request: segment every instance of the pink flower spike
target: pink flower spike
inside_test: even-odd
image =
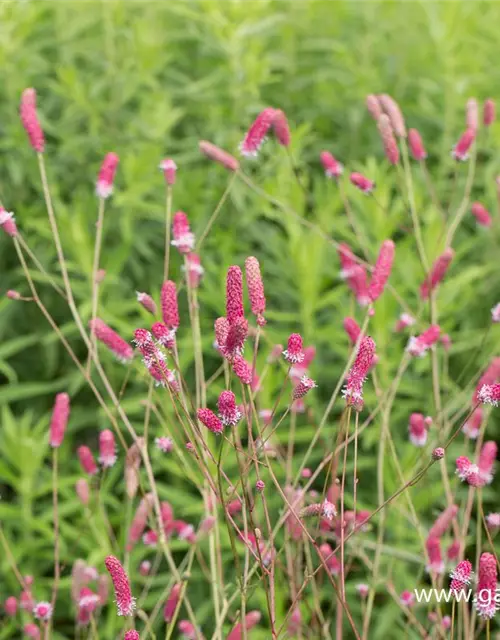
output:
[[[491,385],[500,380],[500,357],[495,357],[497,358],[493,358],[490,364],[485,371],[479,380],[476,387],[473,397],[473,401],[474,403],[479,401],[479,394],[481,390],[484,385]]]
[[[88,506],[90,499],[90,489],[89,484],[87,480],[81,477],[76,483],[75,488],[77,496],[80,501],[84,506]]]
[[[446,553],[448,561],[449,560],[455,560],[459,557],[460,549],[461,545],[459,540],[454,540],[449,546]]]
[[[13,213],[6,211],[0,204],[0,225],[7,235],[11,237],[16,237],[18,232]]]
[[[125,632],[124,639],[125,640],[140,640],[140,636],[138,632],[134,629]]]
[[[338,161],[335,158],[330,152],[326,151],[322,151],[320,155],[320,159],[323,167],[325,171],[325,175],[329,178],[339,178],[343,174],[344,168],[342,164]]]
[[[362,340],[359,346],[355,361],[348,374],[346,385],[342,392],[347,404],[354,407],[354,409],[358,411],[362,409],[364,403],[363,396],[363,384],[372,365],[375,353],[375,343],[371,337],[365,336]]]
[[[230,171],[235,172],[239,170],[239,162],[235,157],[208,141],[203,140],[199,142],[199,149],[205,156],[221,165]]]
[[[20,111],[20,115],[23,126],[28,136],[31,145],[34,150],[39,153],[43,153],[45,144],[44,135],[38,117],[36,107],[36,91],[32,88],[28,88],[23,91],[21,98]]]
[[[473,128],[468,128],[463,134],[455,146],[452,151],[452,155],[456,161],[466,161],[469,157],[469,152],[472,145],[475,139],[476,132]]]
[[[189,254],[194,249],[195,241],[195,236],[191,231],[189,221],[187,215],[182,211],[178,211],[173,215],[172,230],[173,239],[171,242],[172,246],[176,247],[181,254]]]
[[[427,572],[430,573],[440,574],[444,573],[444,564],[441,553],[440,541],[439,538],[433,537],[428,537],[426,541],[426,548],[428,556],[429,562],[426,568]]]
[[[256,626],[259,622],[261,618],[261,613],[258,611],[250,611],[245,617],[245,626],[247,630],[249,630]],[[244,636],[242,623],[238,622],[233,628],[230,632],[226,638],[226,640],[241,640]]]
[[[448,247],[437,259],[434,263],[429,274],[421,286],[420,291],[421,298],[425,300],[429,297],[431,291],[433,291],[444,278],[451,262],[454,256],[454,250]]]
[[[190,253],[186,257],[187,271],[183,265],[182,269],[187,272],[187,277],[189,286],[193,289],[197,289],[204,273],[204,269],[201,264],[200,256],[198,254]]]
[[[399,161],[399,151],[389,117],[383,113],[379,119],[377,124],[387,160],[391,165],[397,165]]]
[[[421,161],[426,159],[428,155],[423,144],[423,142],[419,132],[415,129],[410,129],[408,133],[408,140],[410,151],[414,159],[418,161]]]
[[[257,492],[261,493],[263,492],[265,488],[265,484],[264,481],[260,480],[258,480],[255,485],[255,488]]]
[[[350,340],[353,345],[356,343],[361,332],[360,328],[356,321],[352,317],[348,317],[344,319],[343,324],[344,329]]]
[[[89,320],[89,326],[92,334],[96,336],[97,340],[103,343],[116,357],[120,362],[127,363],[133,359],[134,353],[133,348],[113,330],[100,319],[96,318],[95,320]]]
[[[62,444],[68,421],[70,412],[70,399],[68,393],[60,393],[56,396],[50,427],[50,445],[54,448],[58,448]]]
[[[467,101],[466,108],[466,127],[475,131],[477,131],[479,123],[479,110],[477,101],[475,98],[471,98]]]
[[[257,323],[261,326],[266,322],[263,316],[266,309],[266,300],[264,292],[264,287],[260,270],[258,259],[252,256],[246,259],[245,264],[246,277],[248,294],[250,301],[252,313],[257,317]]]
[[[369,94],[366,99],[366,106],[368,111],[375,121],[378,121],[383,112],[382,113],[382,108],[379,99],[376,95]]]
[[[137,301],[150,313],[154,316],[157,312],[157,308],[156,304],[153,299],[150,295],[144,292],[136,292],[137,297]]]
[[[24,625],[23,630],[24,635],[35,640],[38,640],[40,637],[40,632],[39,628],[36,624],[32,623],[28,623]]]
[[[97,474],[98,468],[94,459],[92,452],[89,447],[83,445],[78,447],[77,451],[81,466],[84,472],[89,475],[93,475]]]
[[[224,428],[223,423],[219,419],[211,410],[206,408],[198,409],[197,414],[199,421],[213,433],[219,435],[223,432]]]
[[[276,110],[272,108],[266,108],[260,113],[250,127],[239,147],[241,154],[245,156],[257,156],[260,148],[265,140],[267,134],[273,123],[276,114]]]
[[[290,131],[287,119],[285,114],[282,110],[278,109],[275,112],[272,123],[272,127],[277,140],[280,145],[286,147],[290,146]]]
[[[491,126],[495,120],[495,102],[490,98],[485,101],[483,108],[483,124],[487,127]]]
[[[481,388],[477,396],[479,401],[484,404],[490,404],[494,406],[498,406],[500,402],[500,384],[496,383],[490,385],[484,384]]]
[[[39,602],[35,604],[33,610],[33,614],[36,619],[46,622],[52,617],[52,610],[53,612],[52,605],[48,602]]]
[[[483,418],[483,411],[482,407],[477,407],[472,414],[464,424],[462,428],[463,433],[469,438],[473,440],[477,439],[479,433]]]
[[[435,462],[436,461],[443,459],[445,456],[445,449],[441,447],[436,447],[432,452],[432,458]]]
[[[174,444],[172,439],[168,437],[159,437],[155,438],[155,444],[158,449],[162,452],[164,453],[168,453],[172,451],[173,449]]]
[[[498,605],[496,600],[497,578],[497,566],[495,556],[489,552],[481,553],[479,563],[478,582],[474,601],[475,607],[480,617],[489,619],[493,617],[498,609]]]
[[[440,327],[437,325],[431,325],[428,329],[419,336],[410,338],[407,348],[408,353],[413,356],[423,357],[428,350],[439,340],[440,332]]]
[[[251,385],[252,381],[252,367],[244,358],[240,356],[236,356],[232,362],[232,367],[233,371],[243,384]]]
[[[244,318],[238,318],[234,323],[230,325],[226,339],[225,345],[223,347],[222,352],[224,356],[229,359],[233,359],[237,355],[241,355],[243,352],[245,342],[248,335],[249,328],[248,327],[248,321]]]
[[[464,560],[459,562],[455,569],[450,573],[451,580],[450,585],[450,589],[455,595],[463,591],[470,584],[472,576],[472,565],[469,560]]]
[[[353,185],[364,193],[369,195],[373,191],[375,187],[375,183],[364,176],[360,173],[353,172],[350,176],[350,181]]]
[[[231,266],[228,270],[226,278],[226,318],[230,325],[235,323],[239,319],[244,317],[243,296],[243,278],[241,269],[237,266]]]
[[[366,270],[361,265],[355,265],[351,270],[347,281],[350,288],[353,292],[359,305],[365,307],[370,303],[369,287],[368,286]]]
[[[349,246],[345,243],[341,243],[337,249],[341,267],[340,277],[343,279],[348,279],[351,275],[353,269],[358,267],[358,263],[352,251]]]
[[[15,300],[20,300],[22,296],[21,295],[18,291],[14,290],[9,290],[6,292],[6,296],[8,299]]]
[[[178,629],[182,636],[183,640],[196,640],[197,637],[196,630],[193,624],[187,620],[181,620],[178,624]]]
[[[176,583],[172,588],[166,601],[163,614],[164,616],[164,620],[168,623],[172,621],[173,617],[178,605],[179,600],[182,587],[182,583]]]
[[[402,313],[396,324],[395,329],[396,332],[402,332],[406,327],[415,325],[416,320],[411,315],[406,313]]]
[[[111,430],[105,429],[99,433],[99,451],[100,449],[99,461],[104,468],[111,468],[115,463],[117,459],[114,434]]]
[[[300,379],[300,381],[294,389],[292,395],[293,400],[297,400],[305,396],[309,391],[317,386],[315,382],[311,379],[305,375]]]
[[[169,350],[173,349],[175,345],[175,329],[169,329],[164,323],[160,322],[155,322],[151,328],[151,332],[154,337],[158,342],[162,346]]]
[[[119,157],[114,153],[107,153],[102,163],[98,176],[96,186],[96,194],[101,198],[106,199],[112,194],[114,181],[117,168],[119,161]]]
[[[214,324],[215,340],[215,348],[220,351],[225,358],[225,347],[227,340],[229,332],[229,323],[225,317],[221,317],[216,320]]]
[[[288,340],[287,349],[283,351],[283,355],[286,361],[291,364],[295,364],[302,363],[304,359],[303,346],[303,341],[301,335],[294,333],[296,334],[291,334]]]
[[[410,607],[413,605],[415,597],[413,593],[407,590],[404,590],[400,595],[400,602],[403,606]]]
[[[379,103],[384,111],[389,117],[392,128],[397,136],[405,138],[407,134],[403,115],[397,102],[390,96],[386,94],[383,94],[378,96]]]
[[[500,321],[500,302],[491,309],[492,322],[495,323],[499,323]]]
[[[234,393],[231,391],[222,391],[218,399],[218,411],[220,420],[224,426],[235,426],[240,421],[242,414],[236,405],[236,401]]]
[[[9,596],[6,600],[4,604],[4,609],[7,616],[12,617],[16,615],[17,611],[18,604],[17,599],[13,596]]]
[[[319,548],[319,552],[321,556],[326,564],[331,574],[336,575],[340,574],[340,562],[337,557],[333,553],[333,551],[329,543],[323,543]]]
[[[418,447],[424,447],[427,441],[427,430],[423,415],[420,413],[412,413],[410,417],[409,424],[409,436],[410,440],[414,445]]]
[[[493,441],[486,441],[484,444],[480,452],[477,464],[480,478],[484,481],[485,484],[491,484],[493,477],[493,467],[496,459],[497,451],[497,444]]]
[[[120,616],[128,616],[132,615],[135,608],[135,599],[132,597],[129,580],[120,562],[115,556],[110,555],[105,558],[105,565],[110,575],[114,588],[118,614]]]
[[[439,538],[443,537],[451,525],[452,521],[456,516],[459,510],[457,505],[451,505],[442,512],[436,520],[434,524],[429,531],[428,538]]]
[[[159,167],[164,173],[165,181],[168,186],[174,186],[176,179],[177,166],[173,159],[169,158],[165,158],[167,159],[162,160]]]
[[[374,303],[382,294],[391,273],[395,252],[395,247],[394,242],[390,240],[386,240],[382,244],[374,269],[370,285],[368,291],[370,298]]]
[[[485,227],[490,227],[492,222],[491,216],[487,209],[479,202],[474,202],[471,207],[471,211],[473,216],[475,217],[478,224]]]
[[[161,294],[161,304],[163,321],[168,328],[172,330],[176,330],[179,327],[180,323],[177,298],[177,290],[175,282],[168,280],[162,285]]]
[[[302,619],[300,607],[296,604],[289,618],[287,626],[287,633],[290,638],[297,636],[299,634],[302,624]]]

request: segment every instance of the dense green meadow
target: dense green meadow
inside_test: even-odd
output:
[[[360,251],[336,183],[326,178],[318,154],[329,149],[346,167],[342,183],[363,236],[369,262],[374,263],[381,243],[391,237],[397,246],[390,282],[398,297],[387,291],[377,302],[369,326],[379,358],[374,378],[367,382],[362,424],[394,381],[409,336],[392,331],[401,312],[410,309],[424,329],[429,323],[429,309],[417,292],[425,276],[416,247],[403,171],[385,161],[377,127],[364,106],[367,93],[390,93],[400,104],[408,126],[419,129],[429,153],[427,166],[440,207],[433,203],[419,165],[412,163],[415,198],[427,254],[432,262],[443,250],[445,229],[463,201],[470,164],[454,162],[449,152],[464,129],[467,99],[497,99],[500,82],[498,31],[500,4],[494,2],[352,2],[320,0],[22,1],[2,1],[0,11],[0,202],[14,215],[25,240],[59,286],[63,286],[46,211],[37,162],[17,114],[23,89],[34,86],[46,141],[45,163],[74,296],[85,324],[91,316],[91,283],[97,206],[94,183],[104,154],[114,150],[120,157],[115,190],[106,207],[101,267],[107,271],[100,288],[99,315],[130,342],[134,329],[152,324],[134,292],[147,291],[158,301],[163,279],[165,188],[159,161],[172,156],[179,167],[172,205],[186,212],[198,238],[232,178],[229,194],[199,253],[205,272],[198,294],[206,379],[217,371],[222,360],[213,347],[213,320],[223,315],[226,269],[253,254],[259,259],[266,289],[268,320],[257,359],[257,369],[268,371],[257,400],[258,409],[272,408],[281,388],[286,366],[265,367],[270,348],[297,331],[317,352],[309,373],[319,386],[306,399],[307,413],[296,415],[294,477],[349,357],[350,347],[342,325],[345,315],[365,319],[339,274],[338,254],[318,229]],[[84,510],[73,488],[81,473],[75,449],[85,443],[96,452],[99,432],[112,424],[35,303],[6,299],[7,289],[31,296],[11,238],[2,233],[0,237],[0,514],[2,530],[21,573],[34,575],[37,599],[50,600],[54,567],[51,452],[46,436],[55,394],[66,390],[71,398],[71,417],[58,462],[61,576],[52,638],[74,638],[74,611],[70,590],[72,564],[80,557],[103,573],[105,556],[112,551],[122,559],[128,523],[138,503],[125,498],[122,449],[116,466],[94,480],[95,501]],[[437,296],[438,322],[453,342],[449,352],[439,351],[439,381],[443,415],[430,430],[430,445],[422,451],[408,442],[408,417],[413,411],[436,417],[431,358],[412,360],[403,376],[387,421],[404,479],[409,480],[421,462],[464,419],[477,376],[500,351],[500,327],[492,325],[490,309],[500,301],[500,222],[495,177],[500,174],[498,121],[478,134],[476,172],[470,198],[486,205],[495,220],[489,230],[476,225],[469,206],[452,244],[456,255]],[[446,504],[441,471],[436,464],[411,492],[412,506],[403,496],[385,510],[385,532],[376,584],[369,575],[378,533],[376,519],[358,543],[367,564],[353,550],[345,595],[360,631],[364,610],[355,586],[365,582],[376,589],[369,638],[421,638],[393,595],[426,583],[425,556],[412,513],[413,506],[425,532]],[[150,436],[169,433],[177,445],[167,456],[150,447],[160,499],[170,501],[176,516],[197,526],[207,513],[198,490],[204,480],[188,453],[167,393],[154,389]],[[268,196],[263,196],[200,154],[197,141],[204,138],[237,155],[239,142],[255,116],[267,105],[282,109],[290,120],[292,159],[270,136],[257,159],[240,158],[243,170]],[[357,498],[360,509],[375,510],[380,500],[380,473],[386,498],[402,485],[389,445],[380,471],[381,411],[359,437]],[[99,357],[135,430],[142,434],[149,383],[140,365],[122,366],[103,348]],[[332,583],[323,578],[306,588],[302,610],[303,638],[334,637],[337,610]],[[186,591],[207,639],[215,629],[206,540],[196,550]],[[31,272],[41,298],[83,364],[88,352],[64,300],[34,266]],[[306,465],[314,470],[336,443],[345,404],[338,398]],[[194,384],[193,342],[185,296],[180,290],[179,364],[189,384]],[[249,634],[252,640],[271,639],[265,592],[256,576],[248,588],[248,609],[259,609],[263,620]],[[227,595],[239,589],[230,541],[222,514],[219,532]],[[140,606],[149,615],[172,582],[172,574],[164,560]],[[454,475],[454,459],[464,451],[464,437],[460,433],[445,456],[450,485],[461,508],[470,492]],[[123,637],[124,624],[112,604],[103,610],[98,627],[101,640]],[[137,597],[148,580],[136,571],[141,560],[162,555],[140,544],[126,558]],[[20,590],[5,548],[0,549],[0,601]],[[278,628],[291,605],[289,583],[282,574],[275,581]],[[375,199],[356,191],[347,178],[355,170],[376,181]],[[485,514],[498,510],[498,481],[481,490]],[[268,505],[274,522],[283,511],[283,501],[267,476]],[[472,562],[478,549],[475,508],[465,543]],[[1,618],[0,638],[21,638],[20,623]],[[183,570],[190,544],[173,538],[170,549]],[[287,417],[274,434],[275,446],[286,449],[291,426]],[[353,459],[349,448],[345,502],[352,509]],[[213,408],[224,385],[222,377],[209,386],[207,404]],[[487,440],[498,439],[498,409],[488,416]],[[182,282],[181,257],[171,252],[171,278]],[[228,477],[239,478],[233,451],[223,463]],[[225,638],[240,610],[236,599],[223,628]],[[331,628],[320,632],[317,603]],[[165,624],[158,619],[153,625],[157,638],[165,637]],[[323,472],[312,486],[321,495],[326,477]],[[427,608],[420,606],[414,614],[427,626]],[[344,638],[355,637],[344,615]],[[285,481],[278,457],[275,472]],[[111,415],[117,412],[106,396]],[[209,441],[215,456],[219,446]]]

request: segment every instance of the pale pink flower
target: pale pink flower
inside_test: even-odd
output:
[[[484,404],[490,404],[496,407],[500,401],[500,384],[498,383],[489,385],[485,383],[481,388],[477,396],[479,401]]]
[[[497,453],[497,444],[493,441],[486,441],[482,447],[478,459],[477,464],[480,477],[484,482],[486,484],[491,484],[493,477],[493,469]]]
[[[199,149],[205,156],[221,165],[230,171],[234,172],[238,171],[240,166],[238,160],[230,154],[208,141],[203,140],[199,142]]]
[[[18,235],[17,227],[15,222],[14,213],[6,211],[0,204],[0,225],[7,235],[14,237]]]
[[[484,385],[491,385],[496,382],[500,379],[500,357],[494,357],[491,362],[479,380],[476,386],[475,392],[473,396],[473,403],[477,402],[479,399],[479,393]]]
[[[480,617],[489,619],[493,618],[498,608],[496,600],[497,580],[497,563],[494,555],[488,552],[481,554],[479,562],[478,582],[474,601],[475,607]]]
[[[500,513],[491,513],[486,516],[486,518],[487,524],[489,529],[493,530],[497,530],[500,529]]]
[[[319,548],[319,552],[325,563],[328,569],[332,575],[338,575],[340,572],[340,562],[336,556],[333,553],[331,546],[327,543],[322,543]]]
[[[136,544],[140,541],[148,522],[148,517],[152,510],[153,506],[153,495],[148,492],[141,500],[136,510],[129,529],[127,543],[127,551],[131,551]]]
[[[257,480],[255,486],[256,491],[260,493],[262,493],[263,492],[265,488],[265,484],[264,481],[260,480]]]
[[[436,447],[432,452],[432,459],[436,461],[443,459],[445,455],[445,449],[441,447]]]
[[[365,307],[371,302],[367,279],[367,274],[365,268],[360,265],[357,265],[351,268],[347,281],[349,287],[353,292],[359,305]]]
[[[342,164],[328,151],[322,151],[320,155],[320,159],[323,167],[325,171],[325,175],[330,178],[339,178],[343,174],[344,168]]]
[[[157,310],[157,306],[152,297],[148,294],[144,292],[136,292],[137,300],[147,311],[153,315],[156,315]]]
[[[141,576],[145,576],[149,575],[151,568],[151,562],[146,560],[140,563],[139,568],[139,572]]]
[[[442,557],[440,543],[440,539],[436,537],[428,537],[426,541],[426,548],[429,561],[426,567],[427,572],[431,573],[442,574],[444,571],[444,563]]]
[[[484,126],[489,127],[494,122],[495,118],[495,102],[490,98],[485,101],[483,108],[483,122]]]
[[[363,583],[358,583],[356,586],[356,590],[361,598],[364,599],[368,596],[369,592],[369,587],[367,584]]]
[[[492,322],[495,323],[499,323],[500,321],[500,302],[491,309]]]
[[[413,326],[416,321],[410,314],[403,312],[397,322],[395,328],[395,332],[399,332],[403,331],[406,327]]]
[[[406,349],[410,355],[414,356],[423,357],[430,348],[438,341],[440,333],[440,327],[437,325],[432,325],[420,335],[415,337],[411,337],[409,341]]]
[[[462,135],[458,142],[454,147],[452,151],[452,155],[456,161],[466,161],[469,157],[469,152],[472,145],[475,139],[476,135],[476,131],[472,128],[468,128]]]
[[[419,132],[415,129],[409,129],[408,134],[408,140],[411,154],[416,161],[421,161],[427,158],[427,153],[423,144],[422,139]]]
[[[18,604],[17,600],[14,596],[10,596],[5,600],[4,607],[5,612],[7,616],[11,617],[15,616],[17,612]]]
[[[403,606],[410,607],[414,604],[414,600],[415,598],[413,593],[407,590],[404,590],[400,595],[400,602]]]
[[[288,340],[287,349],[283,351],[283,355],[286,361],[291,364],[295,364],[302,363],[304,359],[303,346],[303,341],[301,335],[293,333],[295,334],[291,334]]]
[[[188,254],[193,250],[195,243],[195,236],[191,231],[188,218],[185,212],[181,211],[177,211],[173,216],[172,229],[173,240],[171,242],[172,246],[176,247],[181,254]]]
[[[382,109],[381,105],[377,96],[373,94],[369,94],[366,98],[366,105],[368,111],[375,121],[379,121],[378,120],[382,114]]]
[[[466,127],[477,131],[479,123],[479,112],[478,103],[475,98],[471,98],[467,101],[466,108]]]
[[[183,640],[196,640],[197,637],[196,630],[193,624],[187,620],[180,620],[178,624],[178,629],[182,636]]]
[[[24,625],[23,630],[24,635],[25,635],[32,639],[37,640],[40,638],[40,632],[39,628],[36,624],[32,623],[28,623]]]
[[[261,618],[261,613],[258,611],[250,611],[245,617],[245,626],[248,631],[258,624]],[[226,640],[242,640],[244,637],[243,626],[241,622],[238,622],[233,628],[230,632],[226,638]]]
[[[464,560],[459,562],[455,569],[450,573],[451,580],[450,585],[450,589],[454,594],[458,594],[464,590],[465,590],[466,586],[470,584],[472,576],[472,565],[469,560]]]
[[[196,289],[199,285],[201,280],[204,273],[204,269],[201,264],[200,255],[193,253],[189,253],[186,257],[187,268],[182,267],[183,271],[186,271],[189,285],[192,289]]]
[[[89,484],[87,480],[82,478],[77,481],[75,487],[76,492],[79,499],[81,503],[85,506],[89,505],[90,495],[90,491]]]
[[[245,264],[247,286],[252,312],[257,317],[257,323],[261,326],[265,324],[264,314],[266,309],[266,300],[264,292],[264,288],[258,260],[252,256],[246,259]]]
[[[379,103],[386,114],[388,115],[390,122],[395,134],[399,137],[406,137],[406,129],[403,115],[397,102],[390,96],[386,94],[383,94],[378,96]]]
[[[33,614],[36,619],[40,620],[45,622],[49,620],[52,616],[53,609],[51,604],[48,602],[39,602],[35,604],[33,610]]]
[[[409,420],[409,434],[410,440],[414,445],[418,447],[422,447],[426,445],[427,439],[427,428],[425,423],[424,416],[420,413],[412,413]]]
[[[315,382],[311,379],[305,375],[300,379],[300,381],[294,389],[292,395],[293,400],[297,400],[305,396],[309,391],[317,386]]]
[[[450,505],[441,513],[434,523],[429,532],[428,536],[433,537],[440,538],[445,535],[451,524],[453,520],[456,516],[459,510],[457,505]]]
[[[241,154],[245,156],[257,156],[260,148],[265,140],[268,132],[272,125],[276,114],[276,110],[272,108],[266,108],[260,113],[250,127],[239,147]]]
[[[218,411],[219,417],[223,425],[228,426],[235,426],[240,421],[242,414],[238,407],[236,405],[236,401],[234,393],[227,390],[220,393],[218,400]]]
[[[399,161],[399,151],[389,117],[383,113],[379,118],[377,124],[381,137],[386,157],[389,163],[393,165],[397,165]]]
[[[156,438],[155,439],[155,444],[158,449],[164,453],[168,453],[172,451],[173,449],[174,444],[172,439],[168,437],[158,437]]]

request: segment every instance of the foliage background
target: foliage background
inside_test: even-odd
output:
[[[0,8],[0,199],[13,211],[28,242],[51,272],[57,269],[34,156],[17,117],[19,98],[24,87],[35,86],[47,144],[49,175],[67,259],[81,313],[88,318],[94,223],[97,205],[92,186],[103,154],[111,149],[121,156],[116,192],[107,208],[103,261],[107,276],[101,288],[101,316],[126,336],[147,319],[135,302],[134,290],[160,292],[163,248],[164,189],[158,160],[167,155],[174,157],[180,169],[173,206],[186,210],[199,234],[228,182],[225,172],[199,156],[196,142],[204,137],[234,152],[248,124],[265,105],[283,108],[292,124],[293,153],[314,204],[309,212],[284,152],[271,141],[258,161],[243,163],[258,183],[339,238],[355,244],[335,186],[325,180],[317,155],[328,148],[351,169],[362,170],[377,181],[379,199],[387,209],[384,214],[373,201],[348,191],[375,258],[381,240],[391,236],[397,239],[397,262],[392,282],[413,310],[418,308],[417,287],[422,277],[404,201],[397,195],[398,179],[382,158],[378,134],[363,104],[367,93],[388,92],[398,100],[410,125],[420,129],[430,153],[429,163],[440,195],[453,211],[462,193],[466,169],[459,166],[456,181],[449,151],[464,126],[464,106],[468,97],[494,97],[499,80],[497,27],[500,9],[496,2],[329,2],[324,0],[127,2],[45,2],[1,2]],[[73,416],[62,454],[64,507],[63,556],[70,564],[77,539],[80,554],[98,564],[104,555],[91,538],[79,537],[83,517],[72,491],[79,472],[74,449],[82,441],[95,445],[98,429],[108,425],[70,361],[34,306],[3,299],[0,303],[0,481],[2,485],[0,515],[24,572],[51,576],[50,481],[45,435],[54,393],[68,388],[72,396]],[[213,319],[222,313],[225,269],[254,253],[261,261],[267,287],[270,342],[283,342],[291,330],[300,331],[319,350],[312,372],[320,385],[312,407],[317,420],[348,354],[341,321],[352,304],[338,278],[338,258],[318,236],[308,231],[236,182],[217,226],[207,240],[202,257],[206,273],[200,294],[208,370],[214,371],[218,362],[211,352]],[[479,230],[469,214],[457,236],[457,259],[440,295],[441,323],[454,340],[444,399],[464,401],[455,384],[473,350],[482,344],[475,369],[498,353],[498,332],[494,329],[483,338],[491,307],[499,299],[498,226],[489,234]],[[405,376],[391,426],[405,463],[414,461],[414,451],[405,444],[407,417],[411,411],[433,412],[428,364],[419,363]],[[405,343],[389,331],[401,310],[390,296],[383,297],[372,325],[381,360],[379,372],[382,387],[390,383]],[[498,216],[494,178],[499,169],[496,148],[500,125],[494,125],[483,143],[473,194]],[[200,519],[203,509],[175,462],[165,464],[165,494],[186,518]],[[362,445],[360,499],[366,506],[375,504],[375,458],[379,424],[366,433]],[[442,247],[440,222],[416,171],[418,203],[430,256],[436,256]],[[9,238],[0,236],[0,294],[11,288],[27,292]],[[83,358],[75,327],[58,296],[42,283],[43,298]],[[430,521],[444,502],[439,482],[415,492],[415,501]],[[397,508],[390,518],[391,544],[418,552],[414,533],[401,524]],[[140,429],[145,385],[140,379],[129,385],[124,405]],[[387,633],[400,610],[381,594],[373,638]],[[107,478],[109,509],[119,510],[123,490],[118,476]],[[16,587],[6,561],[2,559],[1,599]],[[393,576],[398,588],[411,587],[412,566]],[[307,445],[315,428],[303,418],[297,440]],[[281,379],[274,373],[260,403],[266,407]],[[210,614],[202,600],[203,587],[194,580],[193,601],[199,598],[201,618]],[[188,331],[181,336],[184,367],[191,368]],[[125,374],[103,354],[116,386]],[[398,485],[392,469],[387,469],[387,492]],[[492,438],[499,427],[493,416],[490,425]],[[337,409],[327,430],[333,434]],[[9,626],[3,626],[0,637],[9,637]]]

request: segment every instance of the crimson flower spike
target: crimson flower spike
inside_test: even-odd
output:
[[[320,160],[325,172],[325,175],[329,178],[339,178],[343,174],[344,168],[342,164],[328,151],[322,151],[320,154]]]
[[[239,147],[242,155],[247,156],[257,156],[260,148],[265,140],[268,132],[273,124],[276,112],[276,110],[270,107],[263,110],[257,117],[250,127]]]
[[[98,176],[96,186],[96,193],[100,198],[107,199],[113,192],[114,179],[119,161],[118,155],[114,153],[107,153],[102,163]]]
[[[70,413],[70,399],[68,393],[60,393],[56,396],[50,427],[50,445],[54,448],[60,447],[63,441]]]
[[[476,220],[479,225],[486,227],[490,227],[492,222],[491,216],[487,209],[479,202],[474,202],[471,207],[471,211]]]
[[[175,331],[179,327],[180,323],[177,298],[177,290],[175,282],[168,280],[162,285],[161,294],[161,304],[163,321],[168,328]]]
[[[423,300],[427,299],[432,291],[439,285],[444,278],[451,262],[455,254],[452,248],[447,248],[442,255],[437,258],[429,274],[421,286],[420,291],[420,295]]]
[[[105,560],[105,565],[110,575],[114,588],[117,608],[119,616],[128,616],[132,615],[135,608],[135,600],[132,596],[128,577],[123,567],[120,562],[116,557],[109,555]]]
[[[399,151],[389,117],[388,115],[382,114],[379,119],[377,124],[380,134],[386,157],[389,163],[393,165],[397,165],[399,161]]]
[[[421,161],[426,159],[428,155],[426,151],[421,137],[419,132],[415,129],[409,129],[408,134],[408,140],[410,151],[414,159],[418,161]]]
[[[253,256],[246,258],[245,265],[247,288],[251,306],[252,313],[256,316],[258,326],[263,326],[266,322],[263,315],[266,309],[266,300],[264,291],[264,287],[260,270],[258,259]]]
[[[228,270],[226,280],[226,318],[230,325],[235,323],[239,319],[244,317],[243,296],[243,281],[241,269],[237,266],[231,266]]]
[[[23,91],[21,98],[20,111],[20,115],[23,126],[28,136],[31,145],[34,150],[39,153],[43,153],[45,144],[44,135],[38,117],[36,107],[36,91],[32,88],[28,88]]]
[[[346,385],[342,392],[348,406],[352,406],[355,410],[360,411],[363,407],[364,403],[363,396],[363,384],[372,365],[374,360],[376,344],[371,337],[365,336],[362,340],[359,346],[355,361],[348,374]]]
[[[382,244],[374,269],[370,285],[368,291],[369,296],[372,302],[374,302],[382,295],[391,272],[395,253],[395,247],[394,242],[390,240],[386,240]]]
[[[469,152],[472,145],[475,139],[476,135],[476,131],[472,128],[468,128],[462,135],[457,143],[452,150],[452,155],[455,160],[460,161],[466,161],[469,157]]]
[[[474,604],[479,616],[483,618],[489,619],[493,618],[498,608],[498,604],[496,600],[497,582],[497,565],[495,556],[489,552],[481,553],[479,563],[478,582]]]

